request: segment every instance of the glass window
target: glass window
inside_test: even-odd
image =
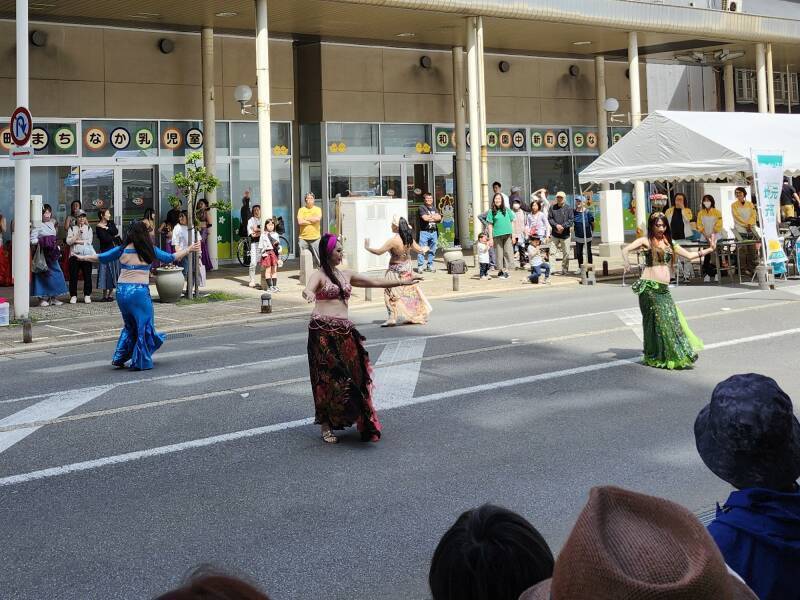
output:
[[[594,237],[599,237],[601,233],[600,197],[596,193],[600,191],[600,185],[589,183],[581,185],[578,179],[578,174],[596,160],[597,156],[574,156],[574,188],[577,194],[582,196],[586,204],[587,210],[593,213],[595,219],[594,232]]]
[[[180,157],[197,150],[202,150],[202,134],[198,135],[202,127],[202,123],[198,121],[160,121],[160,140],[159,138],[161,156],[172,157]]]
[[[97,221],[96,211],[100,209],[111,209],[113,217],[114,207],[114,168],[99,168],[97,169],[84,169],[80,170],[81,190],[81,206],[93,223]],[[57,214],[62,224],[70,209],[70,203],[58,204]]]
[[[252,157],[258,157],[259,140],[257,123],[249,122],[236,122],[231,124],[231,148],[233,156]],[[290,123],[274,122],[270,126],[271,144],[273,154],[284,155],[291,155],[290,134]]]
[[[390,155],[395,154],[401,155],[410,154],[428,154],[432,152],[431,143],[431,128],[427,125],[410,125],[384,124],[380,126],[381,136],[381,153]]]
[[[398,198],[403,197],[403,189],[401,169],[401,163],[385,162],[381,164],[381,195],[397,197]]]
[[[15,187],[15,175],[13,167],[4,167],[0,169],[0,214],[6,218],[6,224],[7,232],[0,234],[0,243],[3,238],[11,240],[11,222],[14,217]]]
[[[217,211],[217,221],[216,230],[212,232],[212,236],[216,233],[218,256],[219,259],[228,259],[232,257],[232,245],[233,235],[237,231],[232,229],[232,213],[228,212]],[[216,191],[217,199],[222,200],[231,201],[230,165],[226,163],[221,163],[217,162],[215,174],[220,181],[220,184]]]
[[[508,197],[511,193],[511,188],[516,186],[521,188],[520,194],[524,197],[528,197],[529,191],[527,168],[527,158],[520,156],[488,156],[489,198],[491,204],[492,191],[491,184],[496,181],[501,183],[501,191]],[[569,172],[571,178],[571,163]]]
[[[443,219],[440,227],[441,237],[452,244],[460,241],[457,225],[456,186],[456,177],[454,155],[438,158],[434,163],[434,199],[440,209]]]
[[[378,140],[378,134],[379,128],[377,124],[361,123],[327,123],[327,149],[329,155],[338,155],[377,154],[379,149]]]
[[[272,197],[273,215],[283,217],[284,223],[286,229],[283,235],[294,245],[294,225],[292,195],[292,183],[291,160],[284,158],[273,158],[272,163]],[[289,251],[293,253],[293,248],[290,246]]]
[[[251,191],[251,206],[261,205],[261,198],[259,176],[259,164],[257,158],[234,158],[231,162],[231,177],[232,209],[231,222],[232,234],[237,233],[240,223],[240,210],[242,206],[242,198],[246,189]],[[283,216],[287,231],[285,235],[289,240],[293,239],[293,218],[291,158],[280,159],[274,158],[272,162],[272,196],[273,214]]]
[[[216,153],[217,157],[226,157],[230,156],[229,122],[217,122],[215,127],[216,141]]]
[[[301,159],[308,160],[312,162],[317,162],[321,161],[321,140],[322,126],[317,122],[312,124],[300,124],[300,153]]]
[[[380,171],[378,162],[340,162],[329,164],[328,170],[329,194],[328,199],[323,211],[327,216],[329,231],[336,233],[338,225],[336,219],[337,196],[343,197],[358,196],[372,196],[381,194]]]
[[[187,207],[185,196],[177,189],[172,181],[173,176],[177,173],[185,173],[185,168],[183,164],[175,164],[171,165],[168,164],[159,166],[159,186],[160,192],[159,197],[158,216],[159,220],[163,222],[171,207],[169,203],[169,195],[176,195],[181,199],[183,209]]]
[[[149,168],[142,169],[122,169],[122,196],[123,228],[134,220],[143,218],[145,210],[154,208],[154,200],[153,169]]]
[[[158,127],[156,121],[131,121],[83,120],[82,125],[83,141],[83,157],[137,157],[156,156],[158,152]]]
[[[571,205],[574,192],[573,187],[572,156],[550,156],[546,157],[530,157],[531,179],[531,189],[536,190],[545,187],[549,198],[554,201],[556,192],[562,191],[566,193],[568,201]]]
[[[72,202],[80,200],[80,185],[79,168],[66,166],[52,166],[48,167],[31,167],[31,195],[42,195],[43,203],[50,204],[53,210],[53,214],[62,224]],[[81,204],[89,217],[101,206],[89,204]],[[113,191],[111,196],[113,200]]]
[[[380,194],[379,162],[345,162],[343,163],[332,163],[329,167],[329,198],[332,199],[339,195],[343,197],[356,196],[374,196]]]

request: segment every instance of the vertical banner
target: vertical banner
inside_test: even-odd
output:
[[[777,270],[787,262],[787,258],[783,250],[778,234],[778,221],[780,196],[782,187],[784,167],[784,157],[783,152],[770,152],[751,150],[751,157],[758,195],[758,201],[757,205],[761,224],[762,233],[766,251],[767,263],[775,265],[774,269]]]

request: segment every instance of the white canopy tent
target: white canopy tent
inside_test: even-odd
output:
[[[800,115],[788,115],[749,113],[655,111],[578,175],[580,183],[619,183],[643,181],[711,180],[734,177],[739,173],[751,174],[751,149],[784,151],[785,174],[800,175]]]

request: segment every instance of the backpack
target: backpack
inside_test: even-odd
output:
[[[284,220],[282,216],[275,216],[275,231],[280,235],[285,234],[285,225]]]

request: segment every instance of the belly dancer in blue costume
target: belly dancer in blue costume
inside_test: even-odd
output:
[[[168,264],[181,260],[191,252],[199,252],[201,242],[197,242],[188,248],[171,254],[154,247],[145,223],[138,221],[131,224],[127,232],[126,239],[122,245],[95,256],[79,256],[79,260],[97,263],[107,263],[119,260],[121,269],[118,281],[116,298],[124,323],[112,362],[115,367],[122,368],[128,360],[132,370],[147,370],[153,367],[152,355],[164,342],[165,336],[155,331],[153,306],[149,290],[149,276],[151,265],[155,260]]]

